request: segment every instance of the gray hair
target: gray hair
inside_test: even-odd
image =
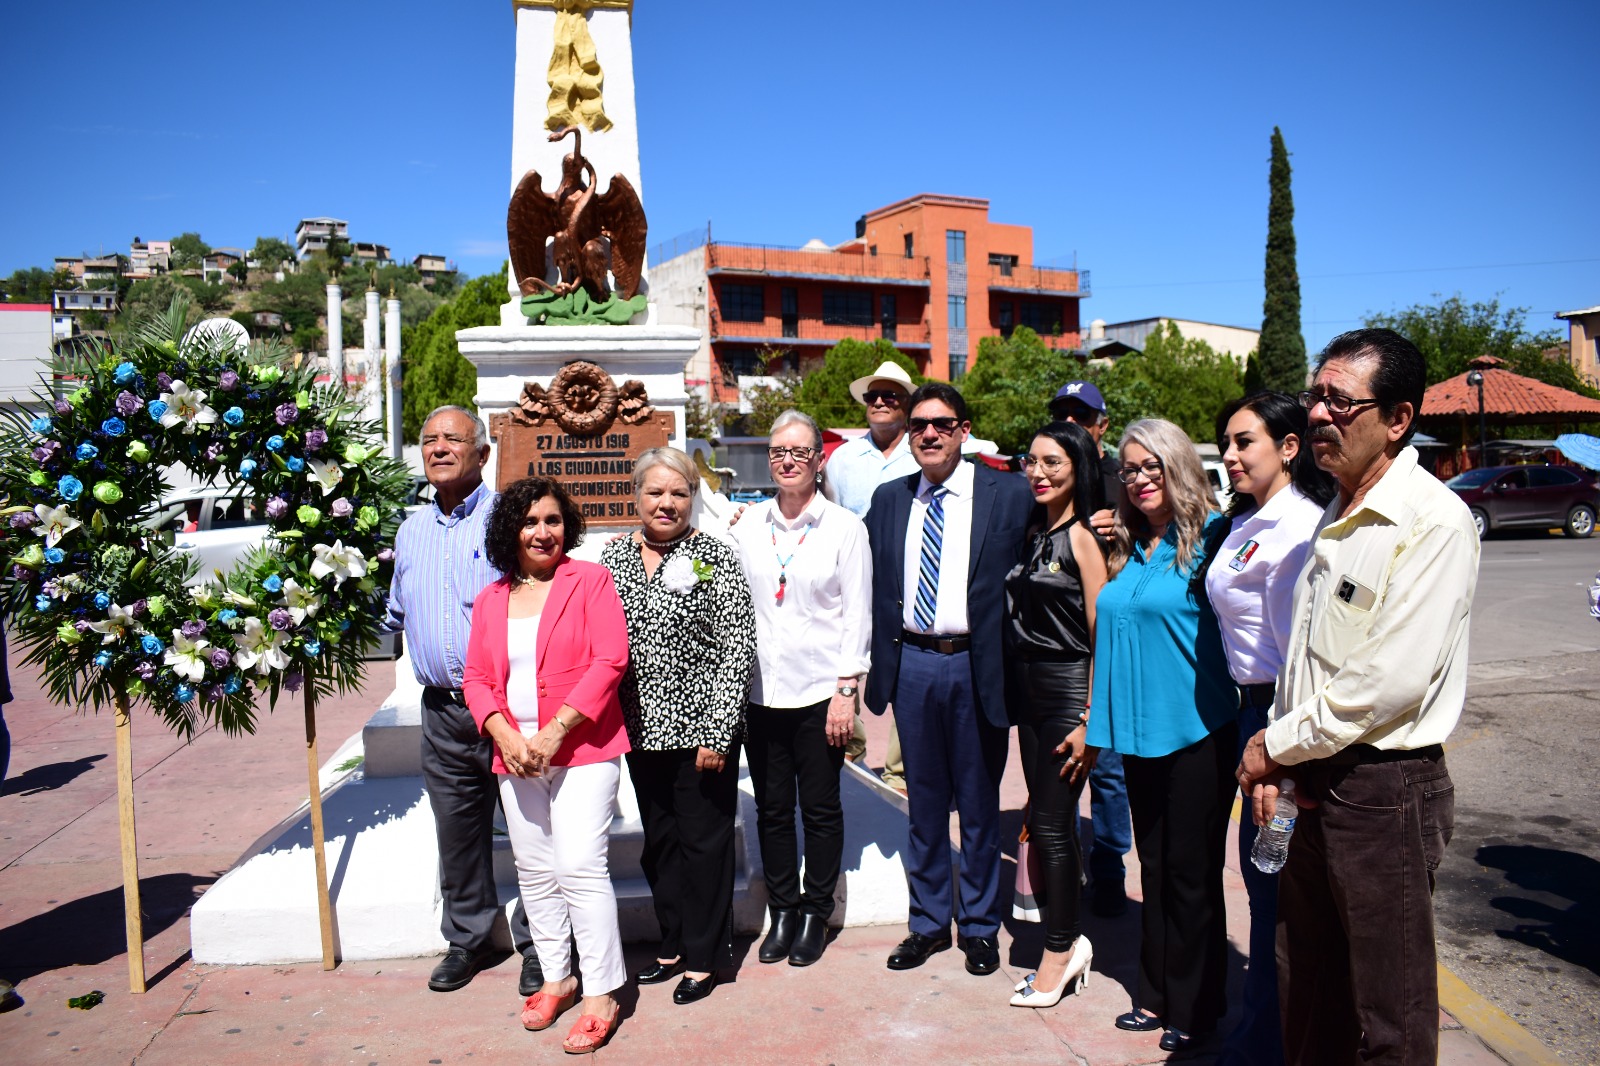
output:
[[[777,435],[779,431],[791,425],[801,425],[809,429],[813,440],[813,448],[820,453],[823,447],[823,437],[822,432],[815,420],[811,416],[795,409],[786,409],[776,417],[770,429],[769,440]]]
[[[648,449],[641,453],[635,463],[632,476],[633,487],[636,494],[641,491],[646,473],[654,466],[663,465],[684,478],[692,493],[696,491],[700,476],[699,472],[694,463],[686,453],[679,449],[667,446]]]
[[[429,412],[422,424],[424,433],[427,425],[437,416],[446,413],[458,413],[470,419],[474,427],[474,444],[478,449],[488,445],[489,441],[486,427],[483,421],[473,410],[457,405],[442,405]]]

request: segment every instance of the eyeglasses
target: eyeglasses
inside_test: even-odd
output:
[[[1296,394],[1299,404],[1308,411],[1314,410],[1319,403],[1325,405],[1330,413],[1337,415],[1349,414],[1355,408],[1378,404],[1382,401],[1375,398],[1355,398],[1329,393],[1322,393],[1308,390]]]
[[[797,462],[802,463],[808,462],[818,453],[818,449],[804,446],[796,446],[792,447],[768,447],[769,462],[777,463],[784,460],[786,456],[791,457]]]
[[[1163,463],[1157,459],[1151,459],[1137,466],[1127,465],[1120,467],[1117,472],[1118,481],[1126,485],[1130,485],[1136,482],[1142,474],[1150,482],[1161,481],[1164,475]]]
[[[909,431],[914,435],[921,435],[930,427],[934,428],[940,436],[949,435],[955,431],[961,423],[958,418],[950,416],[940,416],[931,418],[913,417],[908,420]]]
[[[1026,472],[1038,465],[1048,475],[1054,475],[1069,464],[1068,460],[1054,456],[1049,457],[1037,458],[1031,455],[1024,455],[1017,460],[1022,470]]]
[[[883,402],[886,406],[897,407],[901,404],[902,394],[895,390],[868,390],[863,394],[865,402],[869,406],[878,402]]]

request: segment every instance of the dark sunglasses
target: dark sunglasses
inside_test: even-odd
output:
[[[880,401],[889,406],[900,406],[902,396],[897,390],[868,390],[863,394],[866,405],[870,405]]]
[[[913,417],[908,420],[908,427],[910,432],[915,435],[919,435],[923,433],[930,427],[934,428],[939,435],[948,435],[954,432],[961,423],[958,418],[950,416],[940,416],[931,418]]]

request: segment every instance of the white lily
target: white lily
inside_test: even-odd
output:
[[[244,620],[242,630],[236,639],[237,649],[234,654],[234,663],[242,670],[254,669],[258,674],[267,675],[274,671],[286,669],[290,661],[282,647],[287,638],[287,634],[271,630],[259,618],[249,617]]]
[[[183,634],[181,630],[172,630],[173,642],[164,655],[164,664],[172,668],[174,673],[191,681],[199,681],[203,678],[207,665],[206,650],[211,645],[204,638],[192,639]]]
[[[193,434],[199,425],[214,424],[217,420],[217,413],[204,403],[208,394],[202,390],[190,390],[182,380],[174,380],[170,391],[161,393],[159,399],[169,407],[159,420],[162,426],[169,428],[182,423],[185,433]]]
[[[102,634],[102,644],[110,644],[118,642],[136,625],[132,613],[119,605],[113,604],[108,608],[107,619],[89,624],[93,631]]]
[[[223,595],[223,601],[232,605],[247,607],[255,607],[256,603],[253,599],[241,593],[231,589],[227,589]]]
[[[307,461],[308,477],[320,487],[322,497],[327,497],[341,481],[344,475],[341,466],[337,461],[312,458]]]
[[[66,506],[54,507],[43,504],[35,505],[34,511],[40,522],[32,528],[35,535],[43,536],[47,547],[53,547],[70,532],[81,527],[82,523],[73,517],[70,510]]]
[[[319,544],[312,548],[315,558],[309,569],[311,576],[318,580],[330,574],[334,576],[336,589],[348,578],[360,578],[366,575],[368,564],[359,548],[343,546],[341,540],[336,540],[333,545]]]
[[[297,579],[291,578],[284,582],[282,603],[297,625],[304,622],[307,616],[314,617],[323,602],[320,597],[299,585]]]

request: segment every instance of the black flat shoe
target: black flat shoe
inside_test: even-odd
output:
[[[800,915],[796,909],[773,910],[771,926],[758,951],[758,960],[762,963],[776,963],[788,956],[800,923]]]
[[[518,988],[519,994],[526,998],[540,991],[544,983],[543,971],[536,952],[531,950],[523,956]]]
[[[705,999],[718,984],[717,972],[713,971],[705,978],[700,980],[686,976],[681,979],[673,994],[673,1003],[680,1005],[686,1005]]]
[[[1172,1028],[1167,1028],[1160,1039],[1158,1047],[1162,1050],[1168,1052],[1187,1051],[1200,1042],[1201,1037],[1197,1035],[1192,1035],[1180,1030]]]
[[[1116,1018],[1114,1023],[1117,1028],[1127,1031],[1138,1032],[1148,1032],[1163,1028],[1163,1023],[1155,1016],[1144,1012],[1138,1009],[1134,1009]]]
[[[808,966],[818,961],[823,954],[827,933],[827,921],[822,915],[807,913],[801,921],[800,927],[788,956],[788,961],[791,966]]]
[[[658,959],[636,973],[635,979],[638,984],[656,984],[665,982],[680,973],[683,968],[683,963],[681,959],[670,963],[662,963]]]
[[[969,936],[962,939],[962,949],[966,956],[966,968],[969,973],[979,976],[991,975],[999,969],[1000,957],[997,937],[990,936]]]
[[[484,964],[491,953],[474,954],[465,948],[451,947],[443,959],[433,970],[428,983],[430,990],[441,992],[454,991],[466,986],[475,974]]]
[[[950,936],[932,937],[913,932],[897,946],[888,958],[887,965],[890,970],[905,970],[921,966],[932,954],[946,950],[953,946]]]

